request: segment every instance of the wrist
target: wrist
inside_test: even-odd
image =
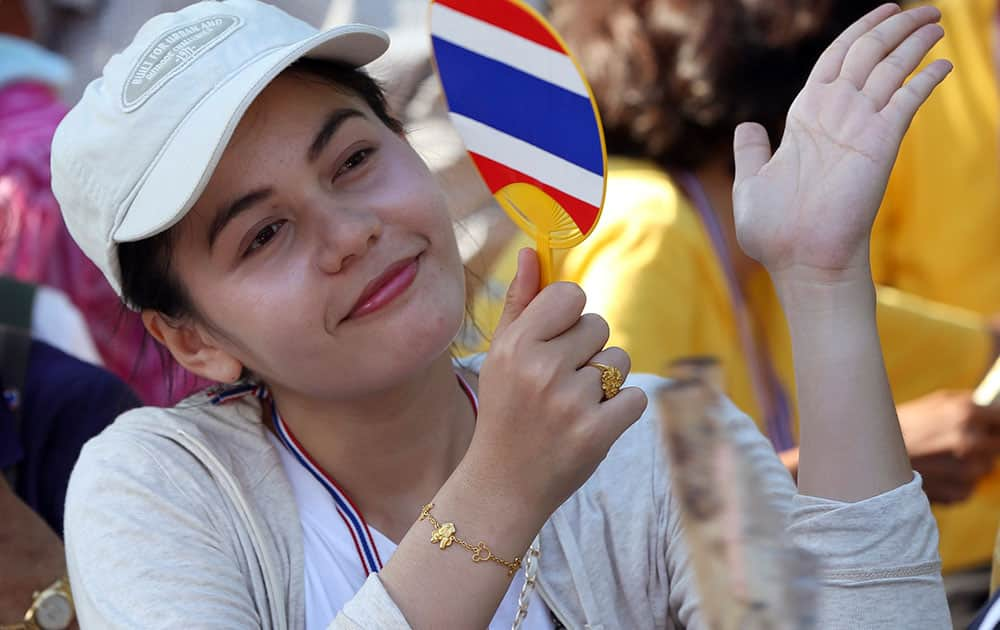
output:
[[[857,313],[863,314],[874,313],[876,299],[875,290],[869,265],[833,272],[824,270],[792,268],[770,274],[777,294],[790,322],[797,313],[810,317],[820,316],[826,313],[832,314]]]
[[[519,557],[524,553],[550,514],[533,499],[529,491],[498,471],[494,467],[480,463],[467,455],[433,499],[434,513],[441,521],[453,521],[463,536],[487,542],[497,555],[508,558]],[[429,527],[426,535],[431,534]]]

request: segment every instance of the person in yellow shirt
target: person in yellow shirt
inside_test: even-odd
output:
[[[764,120],[776,141],[783,126],[783,116],[817,54],[839,28],[876,3],[787,2],[765,6],[747,1],[682,9],[662,0],[632,0],[612,4],[553,1],[554,21],[580,56],[602,109],[610,150],[641,160],[613,161],[604,212],[598,228],[587,241],[557,261],[561,279],[579,282],[589,295],[588,310],[603,314],[612,328],[612,343],[629,350],[636,370],[664,373],[671,361],[693,355],[715,355],[723,361],[728,394],[760,424],[794,474],[797,463],[794,382],[789,335],[773,288],[765,273],[741,253],[736,242],[731,197],[733,174],[728,152],[733,128],[744,119]],[[972,406],[968,391],[984,374],[995,354],[994,334],[979,316],[886,287],[879,292],[879,323],[890,380],[898,403],[901,421],[915,468],[923,474],[927,493],[937,505],[946,571],[989,561],[996,516],[1000,516],[1000,489],[948,509],[943,504],[965,499],[989,472],[1000,447],[1000,412]],[[487,332],[497,312],[494,287],[505,286],[519,242],[511,246],[473,307],[474,320]],[[478,338],[471,329],[465,346],[476,348]],[[983,512],[995,516],[987,525],[977,517]]]
[[[935,48],[932,54],[952,60],[956,69],[915,118],[904,141],[873,233],[872,262],[875,281],[941,302],[967,308],[989,317],[1000,312],[1000,102],[1000,87],[997,74],[998,0],[936,0],[947,35]]]

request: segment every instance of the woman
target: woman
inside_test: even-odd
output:
[[[702,625],[651,409],[644,393],[663,381],[635,376],[623,390],[601,388],[602,363],[628,373],[629,359],[621,349],[604,348],[609,329],[597,316],[581,316],[585,297],[575,285],[559,283],[538,291],[538,262],[525,250],[490,354],[456,367],[447,352],[463,318],[463,272],[440,191],[387,112],[376,86],[355,68],[380,55],[387,42],[371,28],[350,25],[321,35],[270,6],[249,0],[200,3],[149,22],[126,51],[114,58],[59,129],[54,146],[54,184],[73,234],[158,340],[193,373],[232,386],[194,397],[171,409],[144,409],[124,416],[82,454],[67,498],[67,562],[83,627],[503,627],[514,618],[526,628],[577,627],[698,627]],[[734,439],[765,468],[773,502],[790,515],[789,536],[823,560],[819,627],[909,627],[946,622],[931,516],[905,455],[877,346],[866,241],[892,160],[910,118],[951,66],[938,61],[903,87],[905,76],[941,34],[933,8],[907,12],[887,4],[860,21],[829,49],[791,115],[801,133],[823,126],[808,150],[794,134],[773,156],[760,126],[744,125],[736,133],[741,238],[749,253],[771,270],[782,292],[795,338],[803,422],[800,494],[750,421],[734,411],[728,421]],[[863,541],[851,529],[865,522]]]

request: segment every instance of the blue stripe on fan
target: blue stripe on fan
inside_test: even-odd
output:
[[[457,46],[437,37],[432,37],[437,64],[451,111],[466,116],[547,151],[600,176],[604,176],[604,163],[594,111],[590,100],[502,63]]]

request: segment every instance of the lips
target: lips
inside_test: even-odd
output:
[[[411,257],[396,262],[389,266],[385,271],[366,286],[346,319],[356,319],[380,310],[391,303],[408,289],[416,277],[419,264],[419,257]]]

